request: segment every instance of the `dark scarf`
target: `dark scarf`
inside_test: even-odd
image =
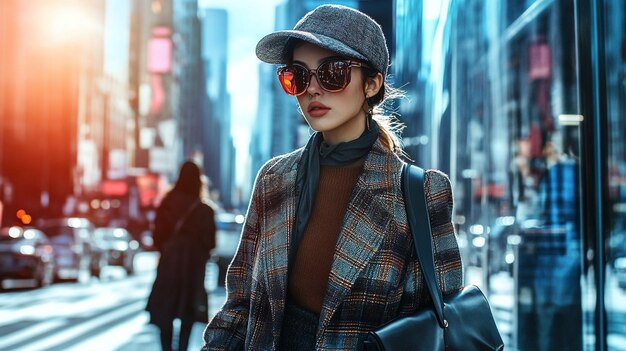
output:
[[[299,191],[298,203],[295,220],[295,225],[291,245],[291,251],[290,258],[294,257],[299,242],[303,234],[313,208],[318,185],[321,165],[330,165],[335,166],[346,165],[356,161],[368,154],[379,135],[379,125],[369,116],[369,126],[360,137],[354,140],[333,145],[329,145],[323,141],[322,133],[316,132],[311,136],[305,147],[297,169],[296,187]]]

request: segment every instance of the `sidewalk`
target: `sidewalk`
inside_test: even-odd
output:
[[[483,273],[481,267],[467,266],[465,269],[465,285],[473,284],[479,287],[486,296],[488,300],[494,316],[497,325],[503,339],[505,345],[511,345],[513,336],[514,322],[513,310],[514,306],[514,280],[507,272],[501,272],[490,276],[490,282],[489,280],[490,289],[485,288],[483,280]]]
[[[213,290],[209,292],[209,320],[214,316],[221,307],[225,301],[226,296],[225,287],[218,287]],[[189,350],[200,350],[203,344],[203,332],[205,325],[200,325],[200,323],[196,323],[192,332],[189,345]]]

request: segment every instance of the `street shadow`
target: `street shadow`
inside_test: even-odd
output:
[[[137,333],[135,333],[128,343],[116,349],[115,351],[154,351],[161,350],[161,347],[159,337],[159,329],[155,326],[151,324],[145,324],[141,330]]]
[[[114,351],[156,351],[161,350],[158,327],[152,324],[145,324],[141,330],[133,335],[129,342]],[[203,332],[206,325],[202,323],[195,323],[192,330],[189,342],[188,350],[199,350],[203,345]]]

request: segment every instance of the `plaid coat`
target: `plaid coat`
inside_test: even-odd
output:
[[[415,311],[428,300],[423,284],[407,221],[401,184],[401,171],[402,161],[384,147],[379,139],[366,157],[363,170],[353,191],[338,237],[326,294],[321,311],[317,334],[316,350],[361,350],[367,332],[395,318]],[[268,161],[258,173],[238,249],[228,271],[226,281],[227,301],[205,329],[205,344],[202,350],[275,350],[280,336],[286,295],[290,234],[293,229],[297,202],[296,183],[297,163],[303,153],[301,149]],[[462,287],[462,268],[453,226],[451,222],[452,196],[449,180],[442,172],[430,170],[426,172],[425,185],[431,220],[437,276],[443,292],[449,292]]]

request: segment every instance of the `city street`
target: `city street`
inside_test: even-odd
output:
[[[189,333],[188,314],[214,317],[226,300],[226,270],[235,257],[244,225],[247,231],[240,255],[257,254],[247,273],[261,279],[279,272],[305,271],[290,278],[291,295],[312,301],[323,310],[337,302],[341,313],[349,300],[362,305],[359,323],[378,324],[376,311],[404,296],[380,294],[380,275],[409,271],[398,255],[409,248],[396,245],[405,214],[397,212],[404,191],[399,180],[400,161],[438,172],[429,185],[428,209],[448,209],[430,214],[435,247],[446,253],[436,260],[438,270],[455,272],[443,278],[445,288],[461,279],[482,289],[507,351],[626,351],[626,138],[626,0],[397,1],[387,0],[266,0],[253,1],[203,0],[0,0],[0,260],[0,350],[160,351],[162,347],[157,315],[169,307],[184,317],[185,340]],[[357,267],[372,276],[339,299],[325,295],[326,276],[339,277]],[[318,332],[326,348],[335,348],[333,331],[354,330],[351,312],[331,315],[334,325]],[[340,253],[349,248],[351,269],[344,269],[316,253]],[[202,345],[206,321],[193,325],[188,350],[199,350]],[[276,289],[270,281],[254,286],[250,296],[274,295]],[[353,243],[373,251],[374,263],[363,261]],[[248,349],[271,349],[266,334]],[[320,288],[297,291],[299,278]],[[461,274],[456,259],[452,226],[463,265]],[[282,261],[277,253],[287,242],[291,255]],[[301,253],[296,251],[301,232],[309,233]],[[173,325],[175,343],[181,322]],[[154,284],[149,310],[145,309]]]
[[[0,292],[0,350],[33,350],[51,350],[148,351],[160,350],[158,328],[148,324],[148,315],[144,309],[154,276],[158,253],[142,253],[136,257],[136,274],[130,277],[126,277],[124,270],[111,267],[104,271],[101,280],[93,279],[85,283],[57,283],[42,289],[14,290]],[[198,350],[202,344],[202,324],[197,324],[192,332],[189,350]],[[214,291],[209,297],[211,316],[223,302],[224,292],[222,288]]]

